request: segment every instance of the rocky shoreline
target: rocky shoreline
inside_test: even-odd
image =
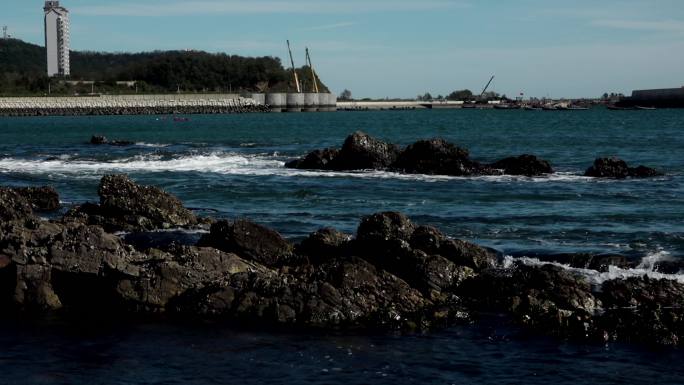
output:
[[[385,170],[399,173],[456,176],[514,175],[518,176],[539,177],[554,173],[551,163],[534,155],[527,154],[509,157],[490,164],[482,163],[471,159],[469,151],[445,140],[440,138],[418,141],[402,149],[399,145],[384,142],[365,133],[358,131],[348,136],[340,149],[328,148],[314,151],[303,157],[286,163],[286,167],[294,169],[340,171],[369,170]],[[641,166],[632,169],[622,160],[613,157],[597,159],[584,175],[588,177],[621,179],[628,178],[641,178],[663,176],[661,172],[649,167]]]
[[[538,332],[576,340],[633,342],[646,344],[679,345],[684,333],[684,284],[670,276],[659,280],[643,275],[591,283],[579,269],[602,271],[631,266],[626,257],[579,254],[540,257],[535,265],[503,258],[497,251],[448,237],[433,227],[418,225],[400,213],[384,212],[363,218],[354,236],[325,227],[295,245],[275,231],[245,219],[230,221],[198,217],[175,197],[154,186],[140,186],[123,174],[102,177],[98,192],[101,202],[82,205],[53,220],[42,219],[35,213],[58,208],[58,194],[51,188],[35,189],[0,188],[0,306],[3,314],[25,314],[29,316],[87,314],[104,311],[118,315],[158,315],[235,321],[266,328],[273,327],[415,331],[437,329],[464,322],[476,322],[480,316],[495,313]],[[196,245],[168,242],[151,247],[126,242],[118,234],[182,228],[207,230]],[[678,266],[663,266],[663,272],[679,272]],[[573,270],[545,260],[576,266]]]

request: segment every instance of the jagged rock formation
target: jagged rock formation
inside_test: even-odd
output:
[[[445,327],[464,320],[476,320],[482,312],[504,313],[516,322],[541,332],[564,337],[602,341],[612,340],[677,345],[684,334],[684,284],[674,280],[639,277],[590,282],[579,271],[544,262],[502,264],[495,251],[448,237],[433,227],[417,225],[398,212],[384,212],[363,218],[354,237],[329,228],[317,231],[298,244],[292,244],[274,231],[247,220],[217,221],[197,245],[168,244],[164,247],[137,250],[109,231],[124,228],[136,231],[197,224],[198,220],[174,197],[157,188],[140,186],[124,176],[106,176],[100,186],[101,204],[74,210],[62,219],[49,221],[36,217],[28,200],[12,189],[0,188],[0,305],[4,314],[20,311],[31,315],[73,313],[149,314],[223,319],[269,327],[348,328],[413,330]],[[605,270],[616,264],[627,268],[627,261],[620,257],[571,254],[545,258],[587,269]],[[83,213],[97,209],[97,219]]]

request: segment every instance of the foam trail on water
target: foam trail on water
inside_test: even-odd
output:
[[[61,174],[76,178],[93,178],[109,173],[158,172],[188,172],[213,173],[225,175],[279,176],[292,177],[381,179],[408,180],[428,182],[439,182],[459,180],[478,180],[499,183],[521,181],[534,183],[591,181],[595,180],[569,172],[561,172],[542,177],[531,177],[504,175],[492,176],[460,177],[437,175],[405,174],[393,172],[372,170],[343,172],[289,169],[284,167],[284,158],[275,154],[259,154],[255,155],[230,152],[218,152],[214,153],[186,155],[168,159],[156,154],[148,154],[108,161],[77,159],[59,157],[40,160],[34,159],[6,158],[0,160],[0,173],[53,174]]]
[[[680,283],[684,283],[684,274],[680,273],[676,274],[668,274],[656,272],[655,269],[656,263],[660,261],[668,261],[673,259],[669,252],[663,251],[659,251],[647,255],[641,260],[640,264],[633,268],[626,269],[615,266],[609,266],[608,271],[604,272],[589,269],[577,268],[556,262],[545,262],[535,258],[523,257],[518,258],[510,256],[505,256],[503,263],[503,268],[509,268],[514,266],[516,262],[531,266],[543,266],[550,265],[560,267],[578,274],[585,277],[590,284],[597,286],[601,286],[604,282],[617,279],[624,279],[647,276],[652,279],[664,279],[676,281]]]

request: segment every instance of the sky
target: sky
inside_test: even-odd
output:
[[[284,1],[270,0],[63,0],[60,4],[71,11],[71,41],[73,50],[128,52],[175,49],[193,49],[249,56],[276,56],[289,63],[285,39],[291,40],[296,66],[304,64],[304,47],[310,48],[313,63],[324,82],[336,93],[349,88],[355,98],[414,97],[429,91],[434,96],[467,88],[479,93],[491,76],[496,75],[492,89],[510,97],[520,95],[542,97],[597,97],[606,92],[631,93],[632,89],[684,87],[684,0],[678,0],[394,0],[288,0]],[[7,25],[13,37],[43,45],[42,0],[3,0],[0,25]]]

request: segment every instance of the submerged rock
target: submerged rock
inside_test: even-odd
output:
[[[302,159],[297,159],[285,164],[287,168],[305,169],[318,170],[329,170],[333,161],[338,156],[340,151],[336,149],[324,149],[322,150],[315,150]]]
[[[526,154],[519,156],[506,158],[490,165],[491,168],[503,170],[506,175],[519,175],[532,177],[533,176],[539,176],[547,174],[552,174],[554,171],[549,162],[533,155]]]
[[[115,140],[111,141],[109,140],[104,136],[98,135],[96,135],[91,137],[90,144],[95,145],[100,145],[123,146],[130,146],[136,144],[133,142],[129,141]]]
[[[585,176],[600,178],[607,178],[622,179],[630,177],[637,178],[644,178],[664,175],[662,173],[652,168],[641,166],[634,168],[630,168],[625,161],[615,157],[610,158],[599,158],[595,160],[593,165],[585,172]]]

